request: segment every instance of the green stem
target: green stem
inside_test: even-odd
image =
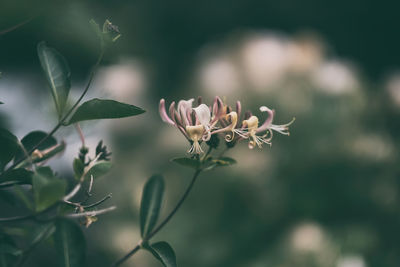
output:
[[[175,207],[169,214],[146,238],[147,241],[151,238],[161,230],[170,220],[176,213],[188,196],[194,184],[202,170],[198,168],[195,172],[189,185],[181,198]],[[138,245],[137,245],[123,257],[117,261],[111,266],[115,267],[120,265],[123,263],[136,253],[141,248],[140,244],[144,241],[140,241]]]
[[[104,55],[104,50],[103,47],[96,62],[90,74],[88,82],[84,90],[81,95],[71,108],[63,117],[53,129],[42,139],[31,149],[26,154],[31,155],[33,151],[34,151],[43,143],[53,136],[56,131],[62,126],[63,126],[66,121],[71,114],[79,104],[83,98],[86,94],[91,84],[97,69]],[[8,169],[4,171],[1,175],[8,172],[13,169],[17,166],[28,157],[25,155],[18,160],[13,163]]]

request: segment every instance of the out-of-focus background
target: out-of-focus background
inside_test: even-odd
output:
[[[145,180],[154,173],[165,174],[167,190],[163,216],[172,208],[189,182],[191,171],[169,162],[171,157],[184,156],[189,144],[176,129],[163,123],[157,113],[158,100],[165,97],[167,102],[201,96],[210,103],[215,95],[223,96],[230,105],[240,98],[243,107],[259,115],[257,107],[265,105],[276,110],[276,123],[285,123],[296,117],[289,137],[275,135],[272,147],[250,150],[244,142],[228,152],[239,164],[203,174],[183,207],[155,239],[166,240],[175,248],[179,266],[204,267],[294,267],[400,267],[400,170],[399,166],[400,94],[400,37],[398,25],[398,4],[394,1],[322,1],[318,0],[244,1],[189,1],[181,0],[159,1],[60,1],[2,0],[0,4],[0,31],[25,21],[31,21],[11,32],[0,36],[0,100],[5,103],[0,108],[0,124],[9,128],[21,138],[31,130],[50,129],[56,122],[54,107],[36,53],[37,42],[44,40],[63,54],[71,66],[73,83],[71,97],[76,98],[80,94],[98,52],[98,42],[88,23],[92,17],[99,22],[109,19],[120,28],[123,37],[109,50],[87,98],[94,97],[112,98],[139,106],[148,111],[143,115],[129,119],[81,123],[82,129],[92,150],[99,139],[103,139],[113,153],[114,171],[94,184],[96,198],[112,192],[111,203],[119,206],[116,211],[103,216],[85,231],[88,249],[87,266],[107,266],[134,246],[139,238],[138,212],[142,186]],[[71,164],[80,144],[74,129],[65,128],[56,136],[66,140],[68,147],[63,156],[52,161],[52,165],[66,180],[72,177]],[[55,266],[56,252],[43,243],[29,259],[26,266]],[[159,266],[158,262],[145,252],[139,252],[123,266]]]

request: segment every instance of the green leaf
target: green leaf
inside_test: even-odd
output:
[[[75,158],[73,161],[73,165],[74,175],[76,179],[82,178],[81,177],[83,173],[84,169],[84,167],[85,167],[83,162],[78,158]]]
[[[14,169],[5,173],[0,176],[0,187],[5,186],[7,186],[15,184],[31,184],[32,182],[32,178],[33,172],[27,170],[23,168],[17,168],[19,169]]]
[[[30,238],[29,247],[31,247],[35,246],[41,242],[42,241],[47,239],[54,233],[56,229],[54,224],[53,222],[49,222],[51,223],[39,224],[37,228],[35,228]]]
[[[4,103],[0,101],[0,104],[4,104]]]
[[[214,162],[219,166],[229,166],[237,163],[238,162],[234,159],[229,157],[221,157],[221,158],[213,160],[213,162]]]
[[[176,267],[177,265],[176,256],[171,246],[166,242],[162,241],[163,242],[158,242],[153,244],[149,246],[145,246],[144,248],[152,253],[156,259],[160,261],[163,265],[165,267]]]
[[[18,140],[12,133],[7,130],[3,128],[0,128],[0,170],[3,170],[7,163],[11,161],[15,155],[17,151],[18,147]]]
[[[52,171],[49,167],[41,167],[37,168],[32,178],[32,183],[33,187],[34,197],[36,208],[37,211],[42,211],[49,207],[61,199],[64,195],[66,187],[66,182],[56,177],[55,176]]]
[[[141,235],[144,239],[151,232],[156,224],[157,220],[159,216],[161,206],[164,192],[164,178],[160,175],[153,175],[146,183],[143,189],[140,212],[140,221]]]
[[[45,74],[51,90],[51,91],[55,104],[60,119],[62,115],[67,101],[70,88],[70,71],[67,63],[63,56],[53,48],[47,46],[45,42],[40,42],[37,47],[38,54],[42,68]]]
[[[34,131],[29,133],[21,139],[21,143],[22,143],[26,151],[30,151],[33,148],[42,140],[48,135],[46,132],[40,131]],[[57,145],[57,141],[54,137],[50,137],[45,141],[41,144],[39,145],[38,150],[44,150],[53,146]],[[24,157],[25,153],[19,146],[18,149],[17,153],[15,157],[15,161],[16,161]]]
[[[13,266],[14,266],[18,256],[22,255],[22,250],[18,249],[13,239],[9,236],[2,232],[0,232],[0,266],[4,267]]]
[[[80,106],[78,108],[71,118],[68,123],[69,124],[75,123],[80,121],[100,119],[107,119],[128,117],[137,115],[141,114],[145,112],[144,110],[138,107],[131,105],[123,103],[118,102],[113,100],[109,100],[99,99],[95,98],[84,103]]]
[[[181,158],[175,158],[171,159],[171,161],[183,166],[191,168],[197,170],[200,166],[201,165],[199,160],[190,158],[183,157]]]
[[[84,266],[85,262],[86,244],[84,236],[80,227],[75,222],[65,219],[59,219],[56,223],[56,231],[54,235],[55,245],[56,249],[59,253],[61,255],[60,260],[65,267],[77,267]]]
[[[92,174],[94,179],[95,179],[109,172],[112,166],[112,163],[108,161],[98,161],[91,167],[85,176],[86,178],[90,178],[90,177]]]

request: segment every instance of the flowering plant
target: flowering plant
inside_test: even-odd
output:
[[[69,67],[60,53],[43,42],[37,46],[39,59],[53,98],[58,121],[50,132],[34,131],[19,139],[7,129],[0,128],[0,197],[10,196],[23,203],[25,214],[16,209],[18,215],[0,218],[0,253],[2,266],[22,266],[39,243],[52,238],[55,248],[60,254],[60,261],[63,266],[85,266],[85,239],[81,228],[74,220],[87,227],[97,221],[99,215],[114,210],[115,206],[99,209],[100,205],[112,197],[110,193],[96,201],[92,201],[92,189],[97,178],[107,173],[111,168],[111,154],[103,142],[99,141],[91,158],[85,142],[85,137],[79,125],[80,121],[129,117],[142,114],[144,110],[135,106],[111,100],[95,98],[80,104],[89,89],[95,72],[102,59],[107,47],[120,37],[119,28],[107,20],[101,29],[94,21],[90,21],[100,41],[100,54],[83,92],[73,105],[69,106],[70,74]],[[260,111],[268,115],[261,124],[259,117],[248,111],[243,114],[241,102],[237,101],[234,109],[216,95],[211,105],[205,104],[200,96],[197,100],[197,106],[194,99],[171,102],[167,113],[165,100],[161,99],[159,105],[159,113],[164,122],[177,128],[189,143],[188,156],[171,159],[175,163],[194,169],[194,174],[188,187],[176,205],[164,219],[158,222],[163,199],[165,183],[162,175],[158,174],[152,176],[144,185],[140,209],[140,221],[141,239],[134,248],[112,265],[119,266],[141,249],[147,250],[166,267],[177,266],[176,256],[171,246],[166,241],[151,243],[151,239],[169,222],[187,198],[197,179],[201,173],[222,166],[227,166],[237,163],[234,159],[224,156],[225,152],[243,141],[248,143],[249,148],[262,148],[263,144],[271,145],[274,131],[289,136],[289,127],[294,120],[282,125],[273,124],[275,112],[264,106],[260,107]],[[66,142],[56,140],[54,135],[61,127],[65,127],[74,125],[81,141],[81,147],[72,165],[74,179],[70,181],[59,176],[46,164],[50,159],[64,151],[66,146]],[[15,237],[9,227],[14,224],[21,224],[24,229],[33,229],[33,237]],[[221,146],[221,138],[225,143],[225,149],[217,155],[212,153]]]

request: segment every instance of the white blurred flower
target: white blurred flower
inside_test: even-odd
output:
[[[334,60],[332,61],[326,61],[321,65],[312,73],[311,78],[315,84],[320,90],[329,94],[336,95],[346,94],[355,92],[359,87],[359,83],[355,73],[353,69],[347,64],[343,62]]]
[[[389,77],[386,82],[386,89],[393,103],[394,104],[399,107],[400,107],[400,72]]]
[[[363,258],[364,257],[362,257],[358,255],[351,255],[347,256],[340,257],[337,263],[336,267],[367,267],[367,266]]]
[[[96,76],[96,79],[93,87],[101,90],[105,90],[107,94],[109,94],[114,98],[121,101],[130,102],[126,99],[135,99],[135,102],[139,103],[139,100],[143,98],[142,94],[144,93],[147,83],[144,70],[142,66],[137,62],[133,60],[126,59],[120,63],[115,65],[110,66],[101,68]]]
[[[394,145],[392,144],[388,138],[384,138],[383,136],[375,134],[371,134],[367,135],[362,135],[355,137],[351,146],[350,147],[352,153],[356,156],[366,159],[373,160],[377,161],[390,159],[394,154],[394,148],[393,150]]]
[[[199,76],[201,88],[206,91],[208,91],[210,95],[231,95],[240,89],[241,85],[237,68],[232,60],[227,56],[219,56],[221,57],[212,58],[207,60],[203,63],[201,67]]]
[[[282,38],[278,36],[270,34],[264,34],[262,35],[257,35],[249,38],[244,44],[240,53],[242,61],[244,74],[245,74],[248,81],[255,89],[264,90],[271,86],[275,85],[287,71],[288,55],[288,42]]]
[[[288,67],[289,71],[296,73],[308,73],[315,70],[320,64],[323,59],[323,46],[321,42],[311,37],[306,37],[298,40],[293,41],[288,44]]]
[[[325,241],[325,237],[322,229],[317,225],[313,223],[308,223],[297,226],[294,230],[291,237],[291,243],[294,250],[300,252],[317,252],[321,250],[324,246]]]

